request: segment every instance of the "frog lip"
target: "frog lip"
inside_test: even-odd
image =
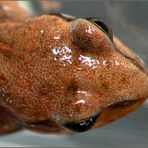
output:
[[[58,123],[53,120],[49,119],[47,120],[46,120],[30,123],[24,122],[20,122],[21,125],[26,128],[37,129],[38,128],[42,129],[46,129],[48,131],[53,132],[51,131],[55,131],[59,129],[60,129],[60,125],[58,124],[56,124]]]
[[[124,109],[130,106],[135,104],[136,102],[137,104],[137,100],[124,100],[122,101],[115,102],[112,104],[108,105],[103,108],[102,109],[99,113],[91,117],[85,118],[77,121],[67,122],[62,123],[61,126],[63,126],[63,127],[68,129],[74,132],[84,132],[92,128],[93,128],[93,127],[97,121],[97,119],[98,121],[100,116],[101,118],[101,116],[105,109],[106,110],[107,108],[116,109]],[[86,127],[83,129],[79,128],[81,129],[78,128],[79,124],[80,123],[86,121],[87,121],[91,118],[93,118],[94,119],[92,123],[87,127]]]

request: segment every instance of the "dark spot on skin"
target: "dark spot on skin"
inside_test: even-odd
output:
[[[106,90],[108,90],[109,86],[108,88],[109,85],[107,83],[103,83],[102,85],[102,89],[103,88]]]
[[[99,115],[98,113],[98,115],[91,117],[78,121],[71,122],[62,124],[62,126],[64,126],[66,128],[71,130],[75,132],[84,132],[90,129],[95,123]]]
[[[124,77],[122,78],[121,79],[122,83],[127,83],[128,81],[129,80],[125,77]]]
[[[100,78],[104,77],[101,75],[103,74],[99,75]]]
[[[78,89],[78,87],[76,83],[77,82],[73,82],[67,87],[67,91],[65,95],[66,95],[66,98],[73,98],[75,96]]]
[[[54,86],[48,83],[44,83],[39,89],[39,92],[41,96],[49,96],[47,95],[51,92],[54,92],[55,88]]]

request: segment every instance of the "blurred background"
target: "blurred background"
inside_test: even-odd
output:
[[[98,16],[103,18],[109,22],[112,27],[114,34],[118,37],[139,55],[145,62],[148,67],[148,1],[109,1],[75,0],[49,1],[39,1],[18,1],[18,4],[32,15],[40,15],[44,13],[55,12],[60,12],[69,14],[78,17],[89,17]],[[0,140],[0,146],[4,147],[9,146],[26,146],[42,147],[46,146],[51,147],[58,147],[62,148],[71,147],[77,148],[76,147],[94,148],[98,147],[109,148],[123,148],[127,147],[134,148],[148,148],[148,103],[145,103],[142,107],[125,117],[119,120],[101,128],[83,133],[70,136],[43,135],[38,134],[27,131],[23,131],[1,137]]]

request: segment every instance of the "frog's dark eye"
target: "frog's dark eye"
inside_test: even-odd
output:
[[[110,26],[105,20],[95,17],[91,18],[86,18],[86,20],[90,21],[92,23],[100,29],[106,34],[107,34],[109,38],[113,41],[113,37],[112,30]]]
[[[71,122],[63,124],[64,128],[65,126],[66,128],[76,132],[83,132],[89,130],[95,123],[98,117],[98,115],[85,119],[81,120],[82,121]]]

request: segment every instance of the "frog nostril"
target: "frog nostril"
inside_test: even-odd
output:
[[[66,94],[66,98],[70,98],[73,97],[71,98],[75,97],[76,93],[78,89],[77,83],[75,82],[73,82],[69,84],[67,88]]]
[[[95,123],[99,115],[98,113],[98,115],[91,117],[78,121],[71,122],[62,124],[62,126],[64,126],[66,128],[71,130],[75,132],[84,132],[90,129]]]

